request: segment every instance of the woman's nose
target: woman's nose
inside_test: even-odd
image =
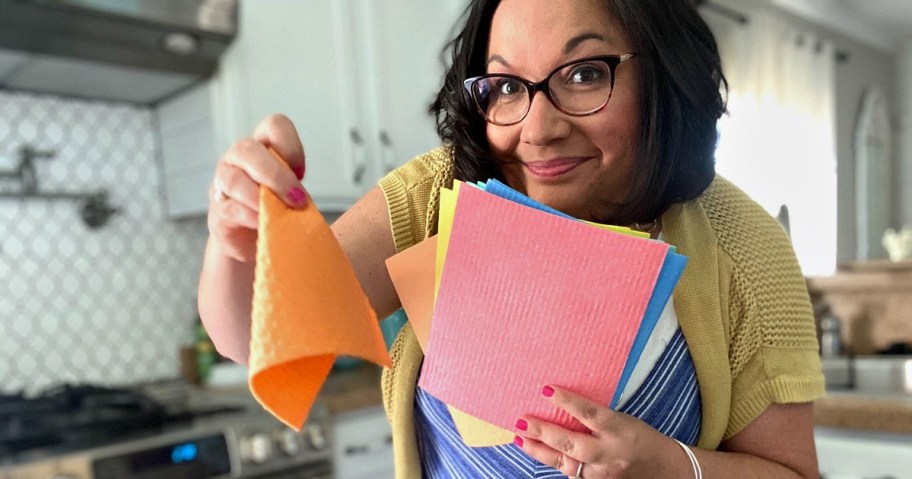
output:
[[[566,114],[557,109],[544,92],[538,91],[532,97],[529,111],[521,124],[522,129],[520,138],[522,142],[537,145],[544,145],[556,140],[565,139],[571,132],[572,126]]]

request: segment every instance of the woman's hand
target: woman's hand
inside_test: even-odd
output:
[[[209,193],[210,203],[208,218],[211,244],[222,254],[241,262],[249,262],[255,259],[259,203],[259,186],[263,185],[271,189],[290,207],[299,208],[306,206],[307,196],[300,183],[304,176],[305,158],[302,143],[291,121],[283,115],[273,115],[264,119],[257,127],[252,137],[238,141],[219,159]],[[267,148],[272,148],[289,164],[286,168]]]
[[[515,442],[528,454],[539,461],[555,468],[572,478],[576,476],[580,462],[584,464],[581,476],[585,479],[611,479],[657,477],[674,477],[666,465],[670,459],[679,459],[681,466],[687,460],[685,454],[673,440],[663,435],[647,424],[631,416],[617,412],[568,391],[555,387],[547,386],[541,391],[544,397],[579,421],[591,430],[591,434],[572,431],[548,422],[525,416],[517,420],[516,427],[522,432]]]

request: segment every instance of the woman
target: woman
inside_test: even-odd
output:
[[[415,385],[422,357],[411,329],[405,326],[392,350],[394,367],[384,375],[384,395],[393,428],[398,477],[450,477],[731,478],[817,478],[811,403],[823,392],[813,320],[803,280],[787,239],[773,219],[734,186],[713,174],[715,123],[725,108],[719,90],[724,81],[713,36],[687,0],[473,0],[465,28],[454,43],[453,65],[435,104],[443,147],[421,156],[389,175],[332,226],[380,317],[400,307],[383,260],[434,233],[438,190],[456,178],[468,181],[498,178],[533,198],[578,218],[627,225],[660,236],[691,259],[646,351],[616,412],[555,386],[543,387],[542,398],[566,410],[594,432],[584,435],[526,416],[517,417],[515,444],[471,449],[460,442],[444,405]],[[221,353],[242,363],[247,361],[258,186],[263,184],[284,196],[290,207],[303,207],[304,152],[293,126],[281,116],[267,118],[249,139],[239,142],[224,155],[217,168],[209,217],[210,236],[200,286],[200,312]],[[291,164],[297,179],[270,156],[265,147],[272,146]]]

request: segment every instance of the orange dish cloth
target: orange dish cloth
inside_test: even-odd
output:
[[[300,431],[337,355],[357,356],[387,367],[391,365],[376,315],[360,285],[349,261],[323,217],[311,201],[306,208],[299,210],[290,209],[268,188],[260,187],[259,230],[252,311],[252,324],[250,352],[250,388],[257,400],[270,412],[289,427]]]

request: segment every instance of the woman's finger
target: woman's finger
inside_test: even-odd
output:
[[[601,458],[600,447],[596,438],[590,434],[569,430],[549,422],[529,417],[522,417],[517,420],[515,425],[524,437],[543,444],[564,455],[586,463],[598,462]]]
[[[213,202],[218,202],[230,199],[238,202],[250,209],[254,211],[259,211],[259,185],[243,170],[226,162],[220,162],[216,169],[216,173],[213,183],[211,193]]]
[[[249,229],[256,230],[258,227],[258,213],[249,208],[245,205],[239,202],[229,199],[225,199],[219,207],[219,214],[226,225],[230,225],[234,227],[238,226]]]
[[[247,139],[236,143],[223,157],[224,162],[241,170],[256,184],[265,186],[274,191],[289,207],[300,208],[307,205],[307,196],[299,181],[287,166],[261,143],[253,139]],[[233,188],[226,179],[226,188]]]
[[[530,456],[536,460],[555,469],[572,478],[575,474],[580,462],[580,461],[548,446],[548,445],[531,438],[521,436],[517,436],[514,443]]]
[[[542,395],[556,406],[565,411],[592,431],[596,437],[601,433],[610,432],[614,423],[619,420],[619,414],[609,408],[566,390],[555,386],[548,385],[542,388]]]
[[[288,165],[299,181],[305,176],[305,155],[302,143],[296,129],[290,119],[283,115],[278,114],[269,116],[260,122],[254,131],[253,138],[267,147],[272,147]]]
[[[218,238],[212,244],[216,246],[222,254],[241,262],[249,262],[255,260],[257,229],[257,213],[233,200],[225,200],[212,204],[208,218],[208,227],[212,238]]]

